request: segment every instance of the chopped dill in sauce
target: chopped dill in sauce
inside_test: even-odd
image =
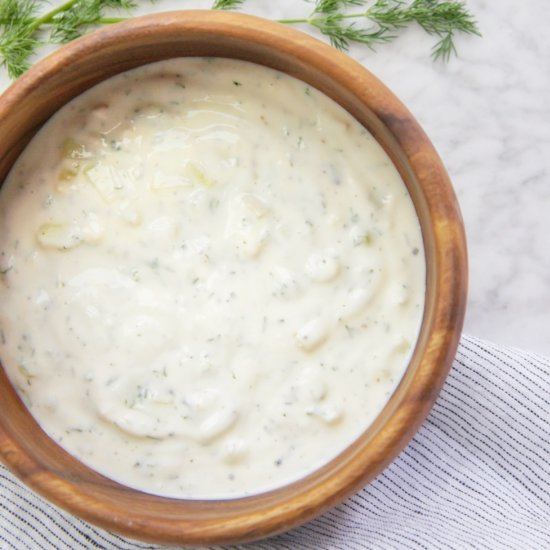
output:
[[[412,202],[395,167],[372,136],[343,109],[315,89],[282,73],[241,61],[191,58],[172,60],[142,67],[105,81],[68,104],[41,129],[14,166],[0,194],[0,357],[18,394],[48,434],[79,459],[106,476],[146,492],[184,498],[233,498],[277,487],[310,473],[336,456],[375,419],[400,380],[413,349],[422,316],[425,272],[422,238]]]

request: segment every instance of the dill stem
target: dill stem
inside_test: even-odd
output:
[[[79,0],[67,0],[66,2],[55,8],[47,12],[41,16],[37,18],[29,25],[29,30],[33,31],[37,30],[42,25],[51,23],[54,17],[59,13],[67,10],[75,4]]]
[[[291,18],[289,19],[276,19],[275,21],[279,23],[286,24],[297,24],[302,23],[311,24],[317,22],[326,20],[326,16],[321,16],[319,17]],[[359,18],[362,17],[369,17],[370,10],[362,12],[349,13],[343,14],[337,14],[338,20]]]
[[[283,24],[295,24],[304,23],[308,24],[310,23],[312,19],[310,18],[297,18],[293,19],[275,19],[276,22]]]
[[[124,17],[103,17],[96,19],[93,21],[83,21],[82,24],[85,25],[89,25],[98,24],[96,25],[105,24],[113,24],[125,21],[129,19],[130,18]]]
[[[83,21],[79,24],[84,25],[91,25],[98,24],[96,25],[107,24],[113,24],[125,21],[129,19],[128,17],[103,17],[88,21]],[[51,19],[55,14],[48,13],[48,20],[44,19],[41,24],[41,26],[51,25],[53,22]],[[7,24],[8,21],[0,20],[0,26]],[[33,30],[38,30],[37,26],[33,25]],[[35,20],[29,20],[29,22],[34,21]]]

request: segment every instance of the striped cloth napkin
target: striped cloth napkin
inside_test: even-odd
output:
[[[495,345],[464,335],[448,379],[431,413],[411,443],[387,469],[360,492],[324,515],[288,533],[253,544],[226,547],[250,550],[399,549],[477,548],[498,549],[550,549],[550,360],[534,354]],[[0,549],[142,549],[159,547],[133,541],[101,530],[73,517],[44,501],[26,488],[0,465]]]

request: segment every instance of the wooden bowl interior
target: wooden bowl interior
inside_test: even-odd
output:
[[[455,198],[443,166],[427,138],[404,106],[375,78],[348,57],[303,34],[254,17],[216,12],[192,11],[150,16],[101,30],[63,48],[25,74],[0,100],[0,182],[5,178],[17,156],[40,127],[65,103],[95,84],[115,74],[146,63],[179,56],[212,56],[236,58],[260,63],[298,77],[336,100],[373,133],[397,166],[411,194],[420,220],[427,257],[427,291],[423,326],[410,366],[392,397],[373,425],[349,448],[323,468],[304,479],[283,488],[260,495],[228,501],[179,501],[140,493],[108,480],[74,459],[50,439],[31,418],[0,368],[0,458],[31,487],[62,507],[105,528],[149,541],[206,544],[251,540],[279,532],[307,520],[337,502],[378,474],[407,443],[430,409],[451,364],[461,330],[466,292],[466,257],[463,230]]]

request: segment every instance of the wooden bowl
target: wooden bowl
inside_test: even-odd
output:
[[[373,479],[407,444],[428,413],[442,385],[454,357],[463,321],[467,282],[466,250],[463,226],[453,190],[440,159],[428,139],[409,112],[383,84],[356,62],[334,49],[302,33],[256,17],[212,11],[183,11],[147,16],[101,29],[64,47],[37,64],[14,83],[0,99],[0,182],[4,179],[20,152],[45,121],[71,98],[112,75],[143,64],[177,56],[218,56],[242,59],[269,66],[299,78],[333,98],[370,130],[397,166],[412,196],[421,224],[427,260],[427,290],[423,323],[414,354],[402,381],[379,416],[363,435],[329,464],[305,478],[277,490],[245,498],[222,501],[177,500],[141,493],[116,483],[91,470],[65,452],[40,429],[18,397],[0,368],[0,458],[16,475],[37,492],[68,511],[106,529],[147,541],[194,545],[248,541],[272,535],[303,523],[335,504]]]

